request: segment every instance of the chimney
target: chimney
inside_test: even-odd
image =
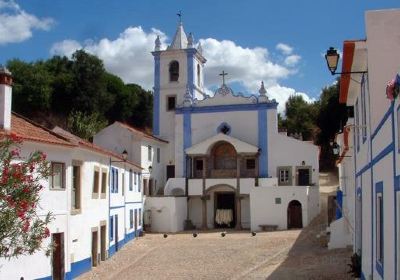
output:
[[[0,65],[0,128],[4,129],[5,130],[10,130],[11,128],[11,115],[12,95],[12,76],[10,71],[6,68],[5,67]]]

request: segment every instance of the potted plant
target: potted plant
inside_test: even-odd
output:
[[[361,275],[361,255],[354,253],[351,257],[351,263],[347,265],[350,267],[350,271],[347,272],[352,275],[354,278],[359,279],[360,279]]]

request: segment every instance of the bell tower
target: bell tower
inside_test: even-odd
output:
[[[176,31],[172,41],[170,45],[164,50],[159,35],[155,41],[155,47],[152,53],[154,58],[154,81],[153,116],[153,134],[169,141],[170,151],[166,153],[166,160],[170,162],[174,161],[175,129],[175,108],[186,104],[190,104],[196,99],[204,99],[204,79],[203,70],[206,60],[202,55],[202,48],[199,42],[196,47],[192,33],[186,35],[181,18],[181,13],[178,13],[179,19]]]

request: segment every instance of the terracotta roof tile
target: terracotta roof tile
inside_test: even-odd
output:
[[[13,133],[23,140],[28,141],[37,142],[56,145],[69,146],[71,147],[76,146],[67,139],[36,123],[16,113],[12,113],[11,122],[11,131],[7,131],[3,129],[0,130],[0,134],[4,135],[7,134]]]
[[[126,128],[132,132],[141,134],[142,135],[145,137],[161,142],[165,143],[169,143],[169,142],[165,140],[155,136],[137,128],[131,126],[127,124],[118,121],[114,122],[118,124],[121,126]]]
[[[120,160],[123,160],[122,156],[99,146],[81,138],[59,127],[54,127],[53,132],[58,134],[70,140],[70,142],[83,148],[84,148],[110,156],[116,158]],[[141,166],[133,162],[126,160],[126,163],[130,164],[137,167],[138,168],[143,169]]]

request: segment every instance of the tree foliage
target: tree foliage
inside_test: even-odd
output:
[[[1,139],[0,146],[0,253],[0,257],[9,258],[27,254],[32,254],[42,248],[42,241],[51,235],[47,226],[53,218],[52,213],[40,217],[37,213],[40,193],[43,187],[40,182],[50,176],[50,170],[44,154],[40,152],[36,152],[32,154],[26,159],[20,157],[20,140],[13,136]]]
[[[152,127],[152,93],[143,89],[139,86],[134,84],[126,84],[118,77],[106,71],[102,61],[95,56],[87,53],[83,50],[77,50],[70,59],[66,57],[55,56],[47,60],[28,63],[16,59],[8,61],[7,66],[13,74],[14,81],[13,92],[13,110],[43,124],[43,116],[47,114],[48,118],[45,123],[59,126],[65,129],[72,128],[71,132],[76,133],[87,138],[93,136],[93,129],[100,129],[116,120],[126,122],[140,128]],[[88,124],[89,119],[94,124]],[[75,116],[78,120],[72,120]]]
[[[317,101],[310,103],[305,102],[301,96],[294,95],[289,98],[285,106],[285,116],[278,115],[278,124],[280,128],[285,128],[289,135],[297,135],[301,134],[304,140],[312,140],[321,147],[320,164],[321,169],[330,169],[334,167],[334,158],[332,154],[332,150],[330,143],[334,141],[336,135],[347,120],[347,110],[345,104],[339,104],[339,81],[330,86],[323,88],[320,96]]]

